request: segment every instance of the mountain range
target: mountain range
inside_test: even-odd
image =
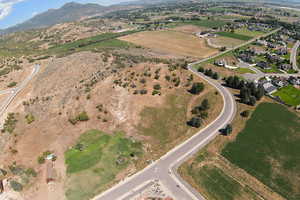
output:
[[[59,23],[63,23],[73,21],[75,21],[87,16],[99,15],[105,12],[106,11],[107,13],[107,7],[96,4],[88,3],[90,4],[83,4],[71,2],[66,4],[60,8],[56,9],[50,9],[47,11],[37,15],[30,19],[22,23],[0,31],[0,33],[4,34],[9,33],[26,30],[40,28],[48,27]]]
[[[139,6],[144,5],[148,5],[178,1],[180,2],[191,1],[191,0],[138,0],[134,1],[117,4],[112,6],[102,6],[98,4],[89,3],[87,4],[83,4],[72,2],[66,4],[60,8],[56,9],[50,9],[47,11],[37,15],[30,19],[24,22],[8,28],[6,29],[0,30],[0,34],[6,34],[21,31],[33,29],[42,28],[48,27],[56,24],[74,21],[76,21],[84,17],[88,17],[98,15],[102,15],[112,11],[126,8],[126,6],[131,6],[135,5]],[[294,4],[294,6],[299,5],[297,2],[300,0],[265,0],[266,3],[274,3],[280,5],[284,5],[288,6],[289,5]],[[198,0],[192,0],[193,1],[200,1]]]

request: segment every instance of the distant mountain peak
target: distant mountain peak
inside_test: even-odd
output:
[[[49,9],[48,11],[41,13],[26,21],[22,23],[4,30],[0,31],[0,35],[2,31],[3,34],[8,33],[27,30],[32,29],[48,27],[56,24],[74,21],[81,19],[82,17],[86,17],[95,15],[103,13],[105,9],[105,7],[98,4],[88,3],[90,4],[82,4],[74,2],[69,2],[71,3],[67,3],[60,8],[56,9]]]

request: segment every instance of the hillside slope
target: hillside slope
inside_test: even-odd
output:
[[[98,5],[99,4],[82,4],[71,2],[73,3],[68,3],[58,9],[50,9],[47,11],[43,13],[39,14],[28,20],[23,23],[17,25],[7,29],[0,31],[0,33],[9,33],[26,30],[46,27],[61,23],[79,20],[83,17],[95,15],[100,14],[106,9],[106,7]]]

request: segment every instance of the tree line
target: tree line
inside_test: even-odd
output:
[[[258,101],[264,96],[265,92],[263,86],[260,84],[256,84],[252,82],[247,82],[243,80],[236,76],[230,76],[226,78],[225,81],[226,86],[236,89],[240,90],[240,95],[239,93],[240,101],[245,104],[254,106],[256,103]]]

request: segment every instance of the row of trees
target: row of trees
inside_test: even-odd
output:
[[[256,85],[255,83],[251,82],[247,82],[243,80],[236,76],[230,76],[225,79],[225,82],[227,86],[235,89],[239,89],[240,91],[239,97],[240,97],[242,103],[243,103],[254,106],[256,103],[256,101],[259,101],[264,95],[264,91],[265,93],[263,86],[260,84]]]
[[[199,67],[198,70],[198,72],[204,73],[205,75],[210,77],[216,80],[218,80],[220,76],[219,75],[218,73],[213,71],[214,70],[208,69],[204,69],[203,67]]]

